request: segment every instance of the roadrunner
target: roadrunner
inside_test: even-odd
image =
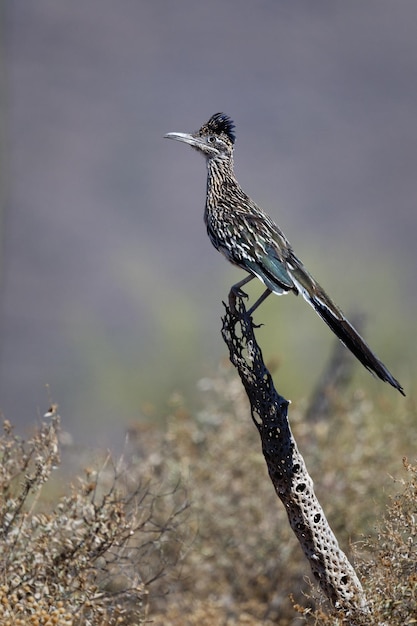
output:
[[[231,262],[250,274],[231,288],[229,299],[231,309],[234,313],[236,297],[247,296],[240,288],[255,277],[262,281],[267,289],[249,310],[250,315],[272,293],[279,295],[291,292],[296,295],[301,294],[343,343],[367,369],[405,395],[402,387],[385,366],[376,356],[358,333],[294,253],[290,244],[283,233],[268,215],[259,208],[240,186],[234,174],[233,157],[235,138],[235,124],[225,113],[216,113],[195,134],[169,132],[165,137],[186,143],[202,154],[206,159],[208,175],[204,218],[211,243]]]

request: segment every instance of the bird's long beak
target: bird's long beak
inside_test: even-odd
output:
[[[216,149],[208,145],[205,140],[198,136],[186,133],[171,132],[164,135],[164,139],[165,138],[171,139],[183,142],[189,145],[193,148],[197,150],[208,158],[215,156],[218,152]]]
[[[186,143],[194,147],[198,147],[202,144],[201,140],[188,133],[171,132],[164,135],[164,138],[172,139]]]

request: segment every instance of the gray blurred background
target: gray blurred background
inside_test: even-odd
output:
[[[220,317],[229,286],[243,276],[210,247],[203,223],[205,161],[185,146],[161,139],[167,131],[194,131],[216,111],[229,113],[237,124],[236,171],[243,188],[281,225],[302,260],[346,312],[367,313],[366,337],[408,391],[415,389],[417,253],[417,3],[413,0],[263,0],[256,3],[248,0],[134,0],[37,0],[33,2],[5,0],[1,10],[1,212],[0,409],[7,418],[25,428],[46,411],[51,397],[59,403],[65,427],[79,439],[109,441],[135,419],[164,417],[170,394],[179,389],[192,405],[198,379],[213,372],[227,351],[220,337]],[[300,298],[270,298],[256,317],[267,324],[257,333],[268,357],[277,357],[281,366],[276,376],[280,391],[295,401],[309,394],[331,349],[331,333]],[[375,381],[358,365],[357,384],[398,401],[393,390]],[[248,289],[253,297],[261,292],[260,283]]]

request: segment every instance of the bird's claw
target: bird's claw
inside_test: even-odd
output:
[[[232,287],[231,292],[235,295],[235,299],[236,297],[243,298],[247,298],[249,297],[248,294],[241,289],[239,288],[234,288]]]
[[[235,317],[239,317],[240,315],[239,311],[237,310],[236,305],[237,298],[248,298],[248,293],[247,295],[244,291],[237,287],[232,287],[229,293],[229,307],[231,312]]]

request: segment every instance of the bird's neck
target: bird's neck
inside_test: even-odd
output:
[[[229,159],[212,159],[207,161],[207,189],[206,210],[214,209],[219,204],[219,200],[226,194],[227,189],[236,181],[233,169],[233,161],[230,157]]]

